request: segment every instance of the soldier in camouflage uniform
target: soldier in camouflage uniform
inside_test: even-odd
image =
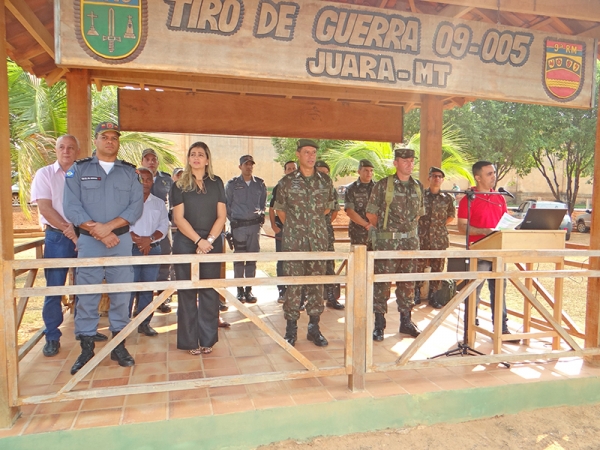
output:
[[[446,174],[438,167],[430,167],[428,179],[430,184],[429,188],[425,190],[423,199],[425,208],[425,214],[419,218],[418,227],[420,250],[444,250],[448,248],[449,244],[447,225],[451,222],[456,215],[456,206],[452,194],[440,192]],[[431,266],[431,272],[444,272],[445,259],[441,258],[417,259],[417,272],[423,272],[426,266]],[[433,294],[441,288],[441,280],[429,281],[428,301]],[[420,303],[420,289],[424,282],[416,282],[415,291],[415,304]]]
[[[318,146],[313,140],[301,139],[297,143],[297,154],[299,169],[283,177],[278,184],[276,201],[274,207],[283,224],[282,248],[284,252],[293,251],[326,251],[329,241],[327,233],[327,214],[335,207],[335,189],[331,180],[327,175],[320,173],[314,168]],[[306,311],[310,317],[307,339],[319,346],[325,346],[329,343],[321,333],[319,327],[320,316],[324,309],[322,285],[305,285],[307,297]],[[300,303],[303,285],[289,285],[285,293],[284,316],[287,322],[285,338],[290,345],[294,346],[297,339],[297,321],[300,315]],[[285,261],[283,268],[285,276],[299,276],[324,275],[326,271],[325,261]]]
[[[346,307],[337,300],[340,298],[340,290],[341,288],[339,284],[328,284],[324,286],[324,298],[328,307],[339,310],[342,310]],[[327,250],[332,252],[335,251],[334,245],[335,239],[333,224],[340,209],[337,191],[335,191],[335,206],[327,215],[328,246]],[[315,168],[321,173],[323,173],[329,176],[330,172],[328,164],[323,161],[317,161],[315,164]],[[328,260],[326,263],[326,275],[335,275],[335,260]]]
[[[414,150],[399,147],[395,152],[394,166],[396,167],[396,173],[377,182],[374,187],[367,206],[367,218],[377,229],[373,245],[373,250],[417,250],[419,246],[417,228],[419,216],[424,215],[422,184],[411,176],[414,166]],[[398,310],[400,314],[400,332],[416,337],[421,333],[411,319],[411,311],[414,304],[414,282],[397,282],[396,294]],[[390,296],[390,283],[386,282],[374,284],[374,302],[375,324],[373,335],[374,341],[382,341],[384,337],[385,317],[387,310],[387,301]],[[402,259],[380,260],[375,260],[375,273],[415,273],[416,265],[413,260]],[[388,183],[393,183],[393,190],[388,191]]]
[[[359,179],[349,186],[345,194],[345,211],[351,221],[349,225],[349,235],[352,245],[367,245],[368,250],[372,250],[372,246],[368,238],[369,229],[374,228],[367,218],[366,211],[368,201],[374,185],[373,179],[373,165],[368,159],[362,159],[359,163],[358,171]]]

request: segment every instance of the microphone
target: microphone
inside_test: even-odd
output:
[[[497,191],[503,194],[512,198],[513,199],[515,199],[515,196],[511,193],[508,191],[503,188],[505,187],[499,187]]]

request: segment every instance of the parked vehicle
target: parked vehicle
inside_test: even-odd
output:
[[[582,233],[589,232],[591,225],[591,215],[592,211],[590,210],[586,210],[586,213],[582,214],[578,216],[577,221],[576,227],[578,232]]]
[[[565,209],[565,216],[559,227],[559,229],[567,231],[566,232],[565,240],[570,240],[573,224],[570,216],[568,213],[568,208],[566,204],[561,202],[547,201],[525,200],[513,214],[517,218],[522,219],[524,218],[529,208],[546,209]]]
[[[347,190],[354,181],[345,185],[339,186],[337,189],[338,196],[338,200],[340,203],[344,203],[345,198],[345,194]]]

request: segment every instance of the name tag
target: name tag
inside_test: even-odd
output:
[[[101,177],[89,176],[82,176],[81,179],[81,181],[86,181],[93,180],[98,181],[102,179]]]

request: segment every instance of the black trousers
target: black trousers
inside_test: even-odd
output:
[[[218,342],[219,295],[213,288],[200,289],[178,290],[178,306],[177,317],[178,321],[177,340],[177,349],[192,350],[201,347],[211,347]],[[196,248],[193,242],[178,231],[174,238],[173,254],[196,254]],[[221,268],[221,263],[200,263],[200,279],[215,279],[220,278]],[[175,271],[177,280],[189,280],[191,276],[191,264],[175,264]],[[222,253],[223,243],[222,237],[218,237],[213,244],[213,250],[209,253]],[[208,232],[199,233],[205,240],[208,236]],[[203,255],[198,255],[198,260],[201,261]]]

